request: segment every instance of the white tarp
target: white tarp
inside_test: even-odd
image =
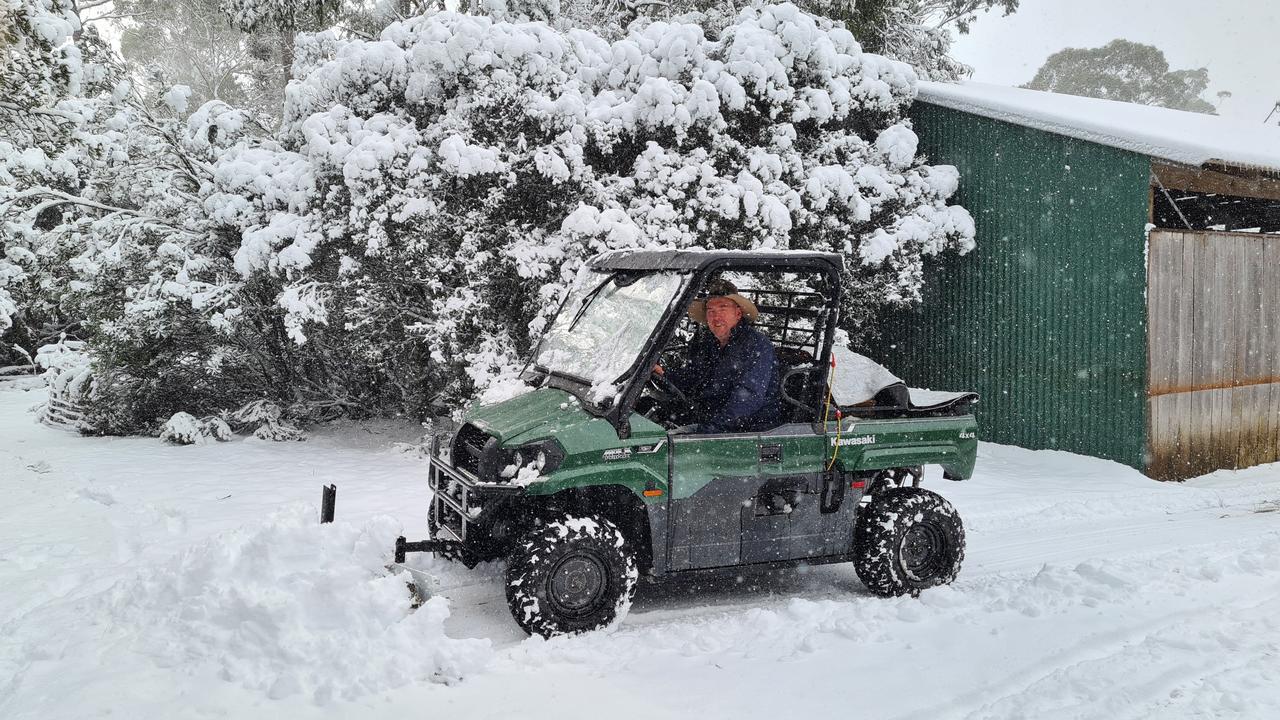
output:
[[[838,406],[843,407],[855,405],[872,399],[876,393],[888,386],[902,381],[887,369],[869,358],[837,345],[833,347],[832,353],[835,360],[834,376],[832,383],[832,400]]]

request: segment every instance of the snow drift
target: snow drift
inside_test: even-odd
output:
[[[389,574],[384,568],[388,548],[401,530],[396,520],[383,516],[358,528],[348,523],[318,524],[313,508],[299,507],[188,547],[168,562],[141,572],[134,580],[120,583],[109,592],[104,619],[118,635],[135,636],[140,649],[162,667],[213,667],[221,678],[278,698],[300,693],[321,704],[336,698],[349,699],[423,680],[451,682],[487,664],[489,641],[446,638],[443,625],[449,613],[446,599],[434,598],[412,613],[406,574]]]

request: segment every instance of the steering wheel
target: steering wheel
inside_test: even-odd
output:
[[[666,402],[677,401],[687,408],[692,407],[693,403],[670,379],[655,371],[651,373],[647,383],[648,387],[652,391],[659,401]]]

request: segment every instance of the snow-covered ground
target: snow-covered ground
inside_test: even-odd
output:
[[[143,438],[87,438],[37,425],[28,409],[44,397],[34,381],[0,382],[0,719],[248,717],[613,718],[1280,718],[1280,465],[1216,474],[1183,484],[1159,484],[1114,463],[1066,454],[983,444],[975,479],[951,484],[932,474],[926,483],[950,498],[965,518],[969,540],[965,566],[957,583],[911,600],[868,596],[848,565],[725,580],[642,585],[630,616],[614,631],[548,641],[524,638],[508,616],[496,565],[469,573],[424,557],[413,561],[438,572],[447,594],[411,614],[403,580],[382,571],[395,535],[423,536],[427,494],[422,461],[391,446],[415,435],[412,425],[368,424],[330,430],[299,444],[253,441],[178,447]],[[315,522],[322,484],[338,485],[337,523],[321,527]]]

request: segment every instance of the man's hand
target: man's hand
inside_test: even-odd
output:
[[[664,375],[664,370],[660,364],[655,364],[655,365],[652,371],[658,375]]]

